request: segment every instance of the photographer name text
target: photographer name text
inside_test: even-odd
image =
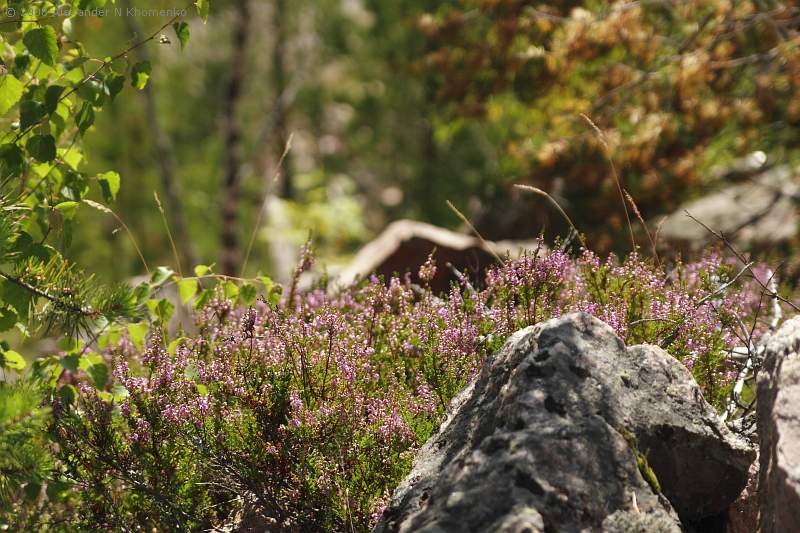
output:
[[[32,7],[24,9],[18,9],[11,7],[5,8],[5,16],[10,17],[101,17],[115,16],[119,17],[123,16],[132,17],[184,17],[188,15],[188,10],[174,8],[166,9],[145,9],[132,7],[130,8],[106,8],[78,9],[67,6],[60,6],[53,8],[46,8]]]

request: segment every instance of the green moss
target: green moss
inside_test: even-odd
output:
[[[655,473],[648,463],[646,455],[638,449],[638,443],[635,434],[627,429],[623,427],[616,429],[626,441],[636,457],[637,466],[642,476],[649,485],[655,494],[660,494],[661,490],[660,484]]]

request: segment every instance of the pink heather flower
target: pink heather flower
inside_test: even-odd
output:
[[[230,425],[251,424],[254,416],[268,420],[288,389],[288,423],[269,428],[271,442],[248,442],[235,452],[247,455],[250,446],[260,446],[278,464],[301,447],[314,459],[314,475],[322,486],[336,487],[344,464],[351,467],[366,457],[377,464],[407,454],[428,437],[429,428],[442,416],[442,405],[480,371],[483,360],[517,329],[571,312],[582,311],[604,320],[629,343],[670,341],[668,348],[691,371],[697,362],[716,360],[720,349],[740,343],[730,329],[735,317],[747,321],[761,304],[759,283],[746,279],[711,297],[732,266],[715,255],[665,272],[635,253],[621,262],[613,256],[603,259],[586,249],[575,259],[559,249],[525,256],[488,270],[483,284],[457,287],[439,295],[413,286],[411,274],[390,278],[385,284],[376,277],[354,287],[334,293],[324,291],[296,292],[292,302],[284,301],[273,308],[259,300],[253,308],[235,306],[219,288],[194,318],[198,333],[187,336],[170,356],[160,332],[153,330],[144,350],[137,350],[125,335],[107,351],[113,380],[131,394],[118,405],[129,443],[150,444],[152,429],[142,415],[159,417],[158,436],[172,433],[222,445],[226,436],[215,434],[215,419]],[[707,375],[697,377],[703,387],[725,385],[736,378],[731,365],[724,363]],[[361,498],[360,516],[377,520],[388,500],[370,494]],[[77,383],[86,406],[104,406],[84,377]],[[436,262],[430,257],[419,269],[419,279],[428,286],[436,274]],[[304,249],[298,269],[310,269],[314,258]],[[365,480],[372,487],[392,480]],[[372,443],[372,450],[359,447],[363,442]],[[767,329],[757,324],[756,337]],[[293,469],[286,478],[302,475]]]
[[[436,274],[437,270],[436,264],[433,258],[433,252],[428,257],[425,263],[420,267],[418,275],[420,280],[425,284],[429,284],[434,278]]]

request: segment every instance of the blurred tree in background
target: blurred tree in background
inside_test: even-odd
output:
[[[800,118],[797,94],[800,81],[797,26],[799,10],[794,2],[749,1],[535,2],[516,0],[465,0],[420,17],[419,28],[427,35],[432,49],[423,61],[428,72],[434,76],[442,126],[436,133],[445,138],[464,124],[477,123],[498,152],[502,182],[521,181],[548,191],[567,209],[580,229],[589,233],[591,246],[603,249],[618,247],[627,224],[608,158],[613,158],[623,186],[635,199],[645,218],[673,210],[682,201],[714,185],[715,168],[756,149],[766,152],[770,159],[795,161],[798,153],[797,122]],[[481,225],[490,233],[534,232],[546,221],[540,216],[530,216],[530,202],[512,202],[513,210],[498,207],[508,202],[507,195],[489,199]],[[600,136],[582,115],[589,117],[604,133]]]
[[[230,206],[229,230],[236,238],[233,264],[242,264],[253,239],[246,270],[281,274],[311,230],[328,264],[345,257],[389,221],[403,215],[452,227],[460,223],[444,202],[451,199],[489,239],[564,234],[563,222],[541,198],[519,196],[512,183],[528,183],[549,192],[568,212],[598,251],[630,247],[623,208],[608,159],[647,220],[719,185],[719,168],[756,149],[765,152],[771,161],[795,161],[797,153],[794,123],[800,116],[797,97],[797,6],[791,2],[534,2],[518,0],[401,1],[319,0],[304,2],[230,0],[218,2],[207,26],[188,19],[193,44],[184,51],[175,41],[149,50],[155,85],[135,98],[111,105],[88,136],[92,166],[117,168],[133,185],[120,191],[119,210],[154,262],[175,263],[161,217],[149,190],[158,190],[184,263],[220,261],[225,176],[235,176],[236,198]],[[76,235],[75,257],[117,278],[139,272],[137,258],[123,238],[108,247],[106,238],[116,227],[111,219]],[[80,20],[77,28],[89,49],[101,55],[122,35],[151,31],[160,23],[157,19],[108,17]],[[230,96],[232,73],[240,67],[234,103]],[[167,1],[136,2],[136,7],[171,6]],[[243,28],[248,32],[237,48],[235,34]],[[602,137],[582,115],[602,130]]]
[[[494,149],[467,126],[445,142],[436,142],[433,115],[436,105],[431,78],[419,67],[427,45],[416,27],[418,17],[439,3],[418,1],[397,3],[321,0],[307,3],[249,2],[249,24],[235,113],[239,131],[237,142],[238,238],[242,258],[268,192],[272,199],[261,214],[265,230],[257,234],[248,263],[251,271],[272,269],[270,249],[293,250],[306,239],[310,228],[321,251],[331,259],[347,254],[388,221],[402,215],[451,225],[457,221],[447,209],[444,200],[465,198],[464,191],[483,191],[493,185]],[[171,175],[177,183],[191,246],[177,243],[182,254],[193,248],[201,263],[219,260],[226,159],[230,153],[225,134],[230,107],[229,88],[234,61],[234,40],[239,2],[217,2],[207,26],[189,20],[192,44],[183,52],[175,42],[151,49],[154,83],[151,91],[112,108],[98,120],[95,134],[89,136],[94,166],[113,165],[138,184],[120,192],[119,212],[142,242],[146,257],[174,264],[164,228],[150,190],[159,190],[171,226],[175,225],[163,174],[165,136],[171,149]],[[135,257],[122,239],[110,247],[98,236],[113,231],[113,225],[90,228],[76,240],[75,258],[95,263],[110,276],[123,276],[138,272]],[[107,17],[85,21],[80,30],[88,48],[101,54],[120,35],[151,31],[159,21],[140,17],[135,29],[122,18]],[[137,7],[167,6],[166,2],[135,2]],[[291,145],[278,175],[277,166],[291,136]],[[120,257],[126,258],[126,268],[120,268]],[[158,110],[154,119],[149,106]]]

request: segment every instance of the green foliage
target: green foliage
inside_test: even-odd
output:
[[[131,71],[131,85],[138,89],[144,89],[149,79],[151,72],[151,66],[149,61],[143,61],[134,65]]]
[[[44,25],[28,30],[23,37],[23,42],[30,53],[47,65],[54,67],[58,51],[57,36],[53,27]]]
[[[183,50],[188,42],[190,33],[188,24],[185,22],[177,22],[173,24],[173,28],[180,42],[181,50]]]
[[[29,509],[36,509],[35,503],[40,497],[40,491],[50,476],[53,465],[53,461],[49,453],[46,429],[50,421],[50,410],[42,405],[42,396],[33,386],[23,383],[0,383],[0,527],[15,529],[30,526],[27,522]]]
[[[32,0],[14,1],[12,7],[23,21],[3,20],[0,44],[0,283],[0,331],[24,337],[45,333],[64,333],[63,356],[44,356],[31,364],[5,340],[0,341],[0,473],[0,530],[62,530],[72,519],[67,501],[71,498],[70,484],[64,477],[65,465],[52,459],[51,406],[57,410],[75,404],[78,396],[77,382],[63,382],[78,373],[107,401],[120,400],[124,392],[111,386],[108,363],[79,338],[94,339],[123,319],[139,319],[158,284],[146,283],[134,290],[126,285],[113,286],[101,283],[71,262],[67,255],[77,223],[84,215],[80,205],[88,205],[105,214],[114,212],[100,201],[114,202],[121,187],[121,175],[114,171],[87,173],[82,140],[91,133],[98,112],[120,95],[129,76],[136,88],[144,88],[150,73],[149,64],[130,65],[127,58],[130,51],[153,40],[154,35],[130,44],[119,38],[117,56],[91,56],[76,38],[73,26],[88,5],[85,1],[62,10],[58,16],[43,13],[55,6]],[[173,20],[183,46],[189,34],[184,23]],[[169,306],[161,302],[154,311],[163,320],[168,320]],[[43,15],[37,18],[22,15],[35,12]]]
[[[20,99],[23,93],[24,85],[15,77],[12,74],[6,73],[0,82],[0,115],[5,115]]]

